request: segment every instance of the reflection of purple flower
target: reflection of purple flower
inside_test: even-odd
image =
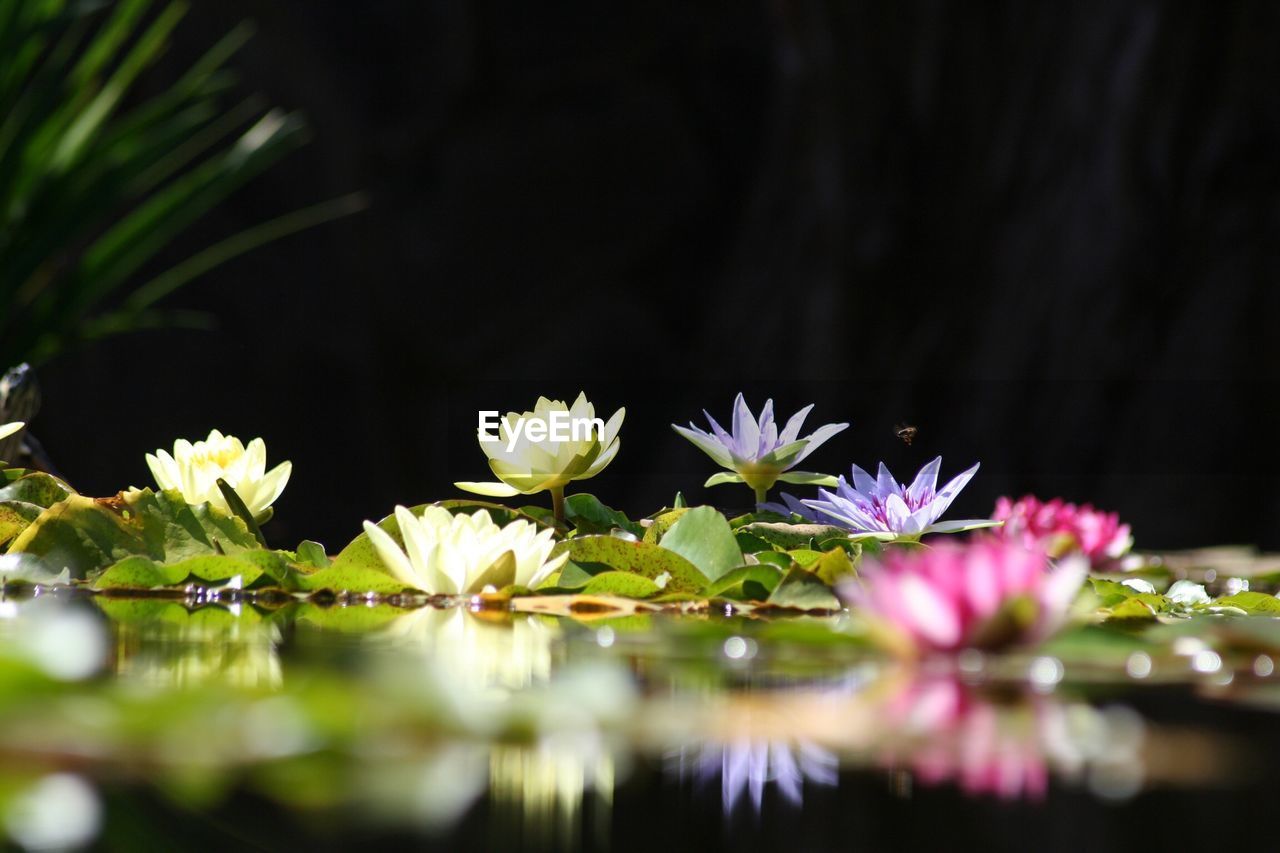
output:
[[[771,782],[788,802],[796,806],[802,805],[804,783],[828,786],[837,784],[839,759],[832,753],[808,741],[747,740],[743,739],[721,745],[705,744],[690,753],[683,749],[669,756],[670,766],[679,776],[692,775],[701,783],[720,775],[723,808],[726,815],[731,814],[745,791],[749,793],[751,802],[756,812],[761,810],[765,786]]]
[[[706,486],[728,483],[745,483],[757,492],[757,500],[762,500],[765,493],[777,481],[801,484],[834,484],[835,480],[828,475],[790,470],[830,438],[848,427],[847,423],[824,425],[805,437],[799,435],[812,403],[792,416],[780,431],[774,420],[773,400],[766,401],[758,420],[752,414],[741,393],[735,400],[732,423],[732,433],[727,432],[704,410],[713,432],[709,433],[692,424],[687,428],[672,424],[673,428],[727,470],[707,479]]]
[[[911,484],[905,487],[894,479],[882,462],[875,478],[856,465],[852,466],[853,487],[841,476],[835,493],[820,488],[818,498],[802,502],[819,514],[856,532],[889,532],[908,538],[916,538],[927,533],[960,531],[993,525],[997,522],[985,520],[937,521],[979,468],[977,463],[953,479],[940,489],[935,488],[942,457],[937,457],[922,469]]]

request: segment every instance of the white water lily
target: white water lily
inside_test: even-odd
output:
[[[619,408],[603,425],[603,430],[593,429],[585,436],[581,431],[565,440],[551,437],[550,433],[531,436],[525,426],[536,421],[544,425],[555,422],[582,423],[595,419],[595,408],[581,392],[570,407],[561,401],[540,397],[532,411],[508,413],[498,426],[497,440],[481,440],[480,447],[489,459],[490,468],[501,482],[456,482],[455,486],[466,491],[488,496],[507,497],[551,490],[559,518],[564,487],[570,482],[590,478],[601,472],[615,457],[620,445],[618,433],[625,415],[625,408]]]
[[[435,594],[453,595],[480,591],[490,585],[497,587],[513,584],[532,588],[561,566],[569,558],[567,553],[549,558],[554,545],[552,529],[539,530],[533,523],[517,519],[501,527],[493,521],[486,510],[456,515],[441,507],[427,506],[420,518],[403,506],[397,506],[394,515],[405,545],[403,549],[383,528],[369,521],[364,522],[364,529],[380,558],[394,576],[411,587]]]
[[[25,422],[14,422],[11,423],[0,425],[0,440],[8,437],[18,432],[25,426]]]
[[[178,490],[189,504],[208,503],[226,512],[232,512],[216,483],[221,478],[233,488],[254,517],[261,519],[283,491],[291,474],[291,462],[285,460],[267,473],[265,444],[261,438],[252,439],[246,447],[236,436],[225,436],[216,429],[211,431],[207,439],[193,443],[184,439],[175,440],[173,455],[162,449],[146,456],[147,464],[160,488]]]
[[[1165,595],[1175,604],[1185,607],[1210,603],[1211,599],[1204,586],[1189,580],[1183,579],[1172,584]]]

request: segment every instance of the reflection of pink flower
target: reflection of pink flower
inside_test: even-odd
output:
[[[1058,498],[1045,502],[1029,495],[1016,502],[1007,497],[999,497],[993,514],[995,519],[1004,521],[1004,526],[993,531],[994,536],[1020,542],[1026,546],[1043,548],[1052,558],[1076,551],[1084,554],[1095,567],[1114,561],[1125,554],[1132,544],[1129,525],[1120,523],[1117,514],[1098,511],[1088,504],[1078,506]]]
[[[844,585],[842,594],[900,646],[906,644],[914,654],[928,650],[950,651],[972,646],[993,646],[1042,640],[1060,625],[1088,569],[1082,560],[1071,560],[1051,570],[1045,552],[1000,539],[983,539],[964,544],[946,542],[921,550],[890,550],[878,561],[868,560],[861,570],[861,581]]]
[[[1044,738],[1048,722],[1040,705],[997,705],[978,697],[951,678],[918,680],[891,701],[886,709],[894,723],[909,741],[904,755],[889,754],[886,759],[889,764],[909,766],[919,782],[932,785],[954,782],[969,794],[993,794],[1005,799],[1041,798],[1047,790],[1049,774]]]

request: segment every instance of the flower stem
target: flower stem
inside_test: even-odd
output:
[[[558,525],[563,525],[565,521],[565,501],[564,486],[550,488],[553,505],[553,515],[555,520]]]
[[[755,487],[754,489],[756,501],[756,508],[758,509],[759,505],[765,502],[767,497],[767,487]]]

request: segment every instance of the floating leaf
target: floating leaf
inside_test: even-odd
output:
[[[304,540],[298,547],[296,553],[297,561],[305,566],[317,568],[327,568],[331,562],[323,545],[314,541]]]
[[[601,563],[616,570],[631,572],[655,580],[665,573],[670,576],[664,589],[668,592],[700,592],[709,582],[699,569],[682,556],[659,546],[643,542],[634,542],[611,536],[589,536],[567,540],[559,544],[553,554],[568,552],[571,560],[577,563]]]
[[[1213,602],[1211,606],[1239,608],[1249,614],[1264,614],[1273,615],[1280,614],[1280,598],[1257,591],[1242,591],[1229,596],[1222,597]]]
[[[565,501],[566,521],[574,526],[580,534],[596,534],[607,533],[616,528],[624,530],[638,537],[643,536],[646,530],[639,524],[630,520],[626,515],[603,504],[593,495],[581,493],[568,496]]]
[[[606,571],[592,577],[583,590],[586,595],[619,596],[638,599],[650,598],[663,590],[652,580],[639,574],[617,571]]]
[[[798,567],[793,567],[783,578],[768,599],[769,603],[781,607],[809,610],[828,610],[840,608],[840,603],[831,588],[814,573]]]
[[[5,469],[0,478],[0,501],[17,501],[47,508],[71,495],[75,492],[62,481],[44,472],[25,469]]]
[[[147,589],[177,585],[187,577],[188,572],[177,564],[171,565],[161,564],[142,556],[132,556],[124,559],[107,568],[94,582],[93,587],[99,589]]]
[[[698,568],[709,580],[713,581],[743,563],[743,556],[728,522],[721,513],[708,505],[690,509],[679,518],[661,539],[660,547],[681,555]]]
[[[754,522],[738,528],[739,533],[745,533],[786,550],[811,548],[816,544],[820,544],[832,539],[849,541],[850,537],[848,532],[838,527],[820,524],[797,524],[766,522]]]
[[[40,558],[52,567],[69,568],[73,577],[80,578],[132,556],[143,556],[160,563],[174,563],[196,556],[258,549],[258,544],[242,521],[205,504],[189,507],[178,493],[143,490],[108,499],[95,499],[73,494],[43,511],[10,545],[10,553],[26,553]]]
[[[315,591],[326,589],[336,592],[380,593],[385,594],[397,593],[411,588],[380,567],[362,566],[349,562],[343,565],[336,561],[330,567],[310,573],[299,573],[294,576],[297,586],[304,591]]]
[[[682,507],[659,514],[645,530],[643,537],[644,542],[657,545],[672,525],[688,511],[688,507]]]
[[[0,548],[16,537],[24,530],[43,512],[43,508],[34,504],[13,500],[0,502]]]
[[[857,572],[848,552],[839,546],[822,553],[818,559],[807,568],[819,577],[826,585],[833,586],[843,578],[854,576]]]
[[[720,597],[740,600],[765,601],[777,587],[783,578],[784,570],[772,565],[748,565],[736,568],[722,575],[706,589],[705,594],[709,597]]]

